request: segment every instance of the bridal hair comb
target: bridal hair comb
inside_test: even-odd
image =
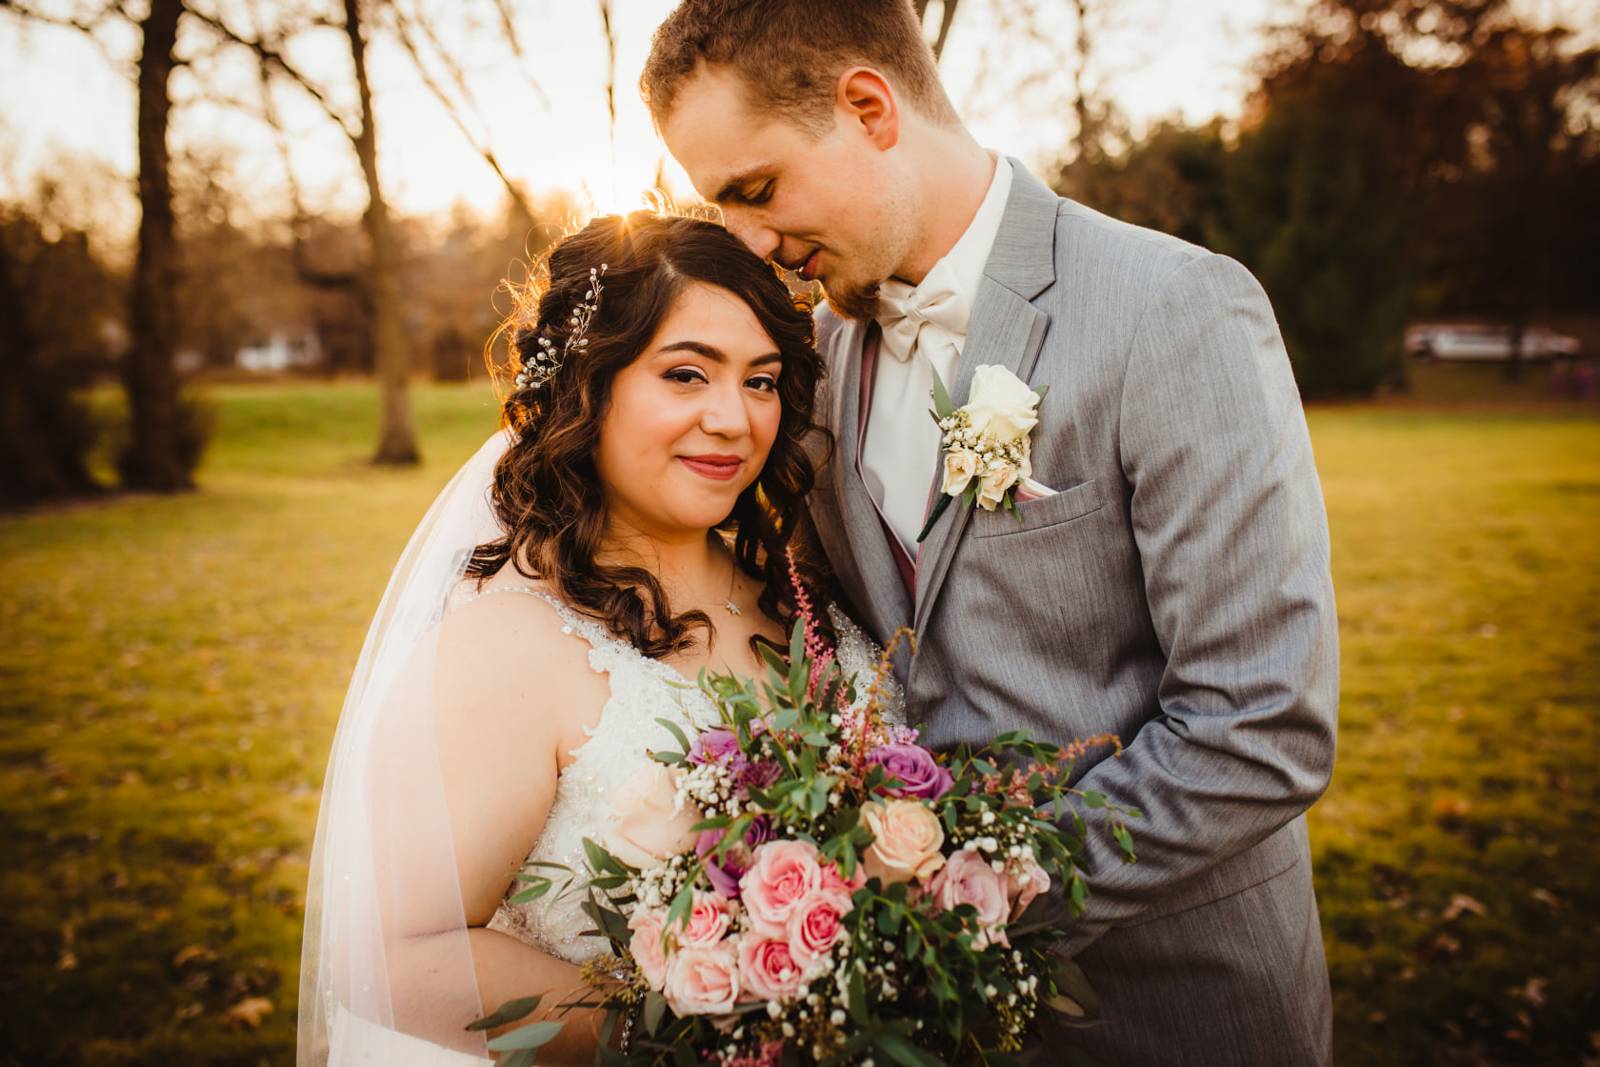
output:
[[[541,331],[530,359],[524,362],[515,379],[516,389],[538,390],[558,372],[570,356],[587,348],[586,331],[598,309],[602,287],[600,278],[608,270],[608,264],[602,263],[599,267],[590,269],[589,287],[579,305],[573,309],[569,318],[567,336],[558,355],[552,340]]]

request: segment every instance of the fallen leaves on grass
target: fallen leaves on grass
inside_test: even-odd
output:
[[[205,945],[193,944],[180,949],[174,956],[171,964],[176,968],[181,969],[192,963],[208,964],[216,961],[217,957],[216,953]]]
[[[1487,915],[1487,907],[1475,898],[1464,894],[1455,894],[1442,915],[1443,921],[1448,922],[1456,920],[1463,914],[1469,913],[1479,916]]]
[[[264,997],[249,997],[233,1005],[226,1014],[226,1018],[230,1024],[246,1026],[251,1029],[257,1028],[266,1016],[273,1011],[272,1001]]]

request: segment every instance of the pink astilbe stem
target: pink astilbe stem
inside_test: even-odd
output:
[[[797,612],[805,625],[805,652],[811,664],[807,691],[808,698],[814,697],[817,685],[834,659],[834,651],[828,644],[823,636],[818,622],[814,605],[799,574],[792,550],[787,550],[786,554],[789,574]]]

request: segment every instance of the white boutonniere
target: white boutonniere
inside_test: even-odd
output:
[[[916,541],[922,542],[952,500],[960,498],[966,506],[1015,511],[1016,489],[1031,485],[1030,434],[1038,423],[1037,410],[1049,387],[1034,390],[1003,365],[981,365],[975,370],[969,401],[959,409],[953,405],[936,369],[933,373],[934,408],[930,413],[941,430],[942,478],[940,495]]]

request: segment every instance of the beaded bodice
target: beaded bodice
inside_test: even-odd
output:
[[[581,936],[595,924],[580,909],[584,898],[580,888],[586,876],[584,838],[603,840],[604,822],[613,798],[654,766],[646,750],[674,746],[670,734],[655,720],[668,719],[690,734],[719,724],[718,712],[710,699],[671,665],[650,658],[594,620],[577,613],[551,594],[531,586],[508,584],[470,597],[517,592],[546,600],[559,615],[564,633],[575,633],[589,643],[588,664],[592,670],[608,675],[610,695],[597,721],[558,777],[555,795],[543,829],[527,859],[562,865],[575,876],[570,892],[559,892],[566,875],[544,867],[538,872],[555,878],[557,889],[534,901],[516,904],[508,898],[525,887],[515,882],[488,925],[568,962],[578,963],[607,951],[605,939]],[[863,691],[879,656],[876,648],[852,622],[830,606],[837,636],[839,663],[847,674],[861,680],[857,691]],[[900,720],[901,695],[890,678],[884,703],[892,719]]]

